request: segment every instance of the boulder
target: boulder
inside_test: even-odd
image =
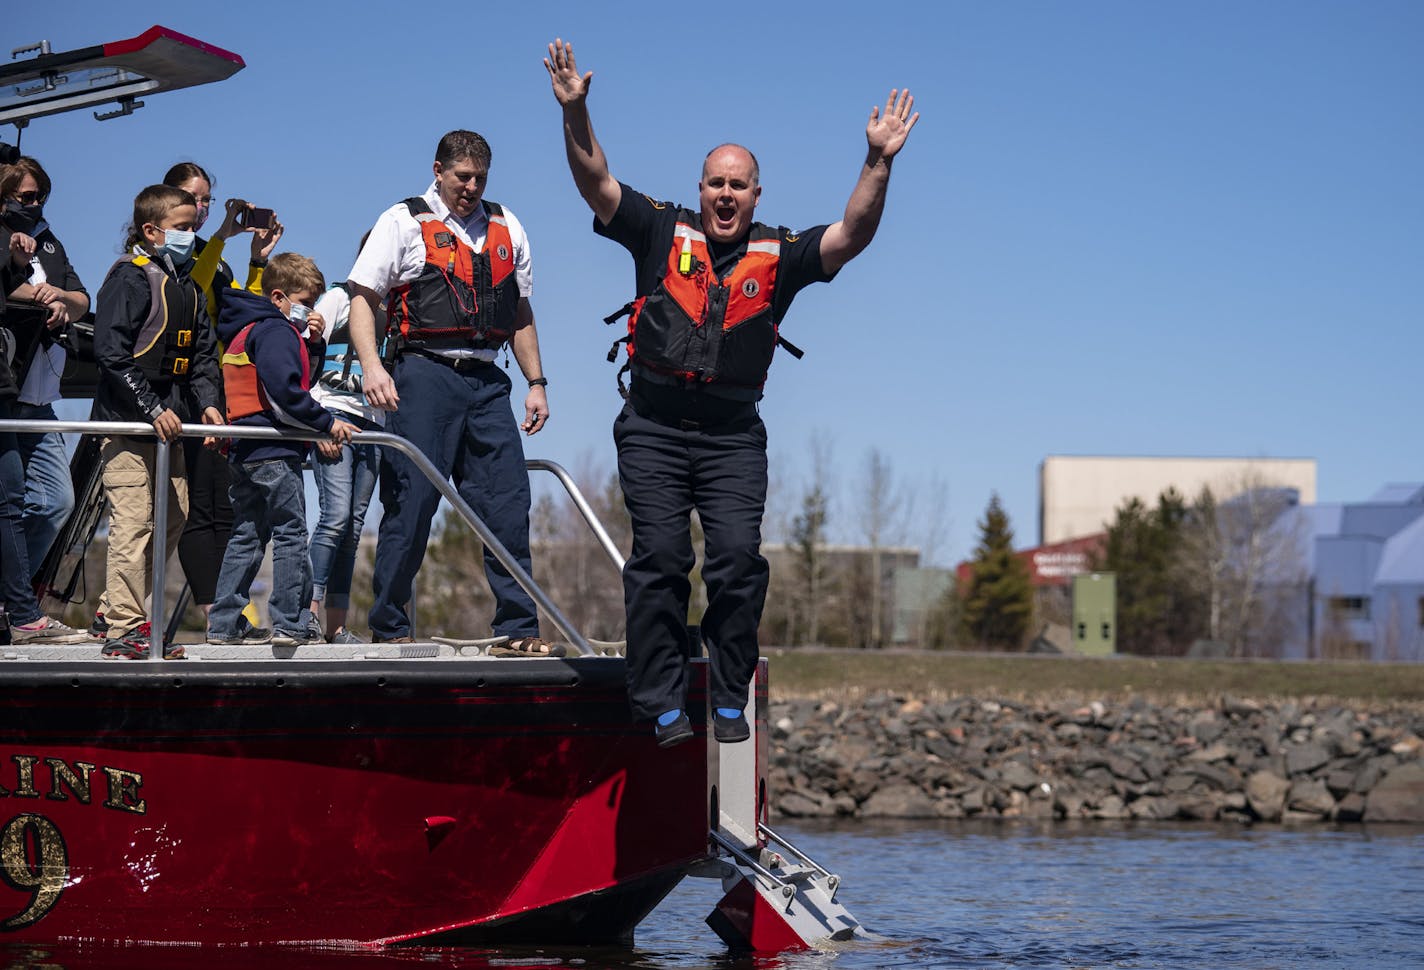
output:
[[[1327,764],[1330,760],[1330,753],[1324,746],[1311,742],[1288,746],[1285,750],[1287,770],[1290,775],[1305,774]]]
[[[1404,764],[1390,771],[1368,794],[1363,818],[1364,822],[1400,822],[1424,824],[1424,763],[1416,761]]]
[[[1259,771],[1252,774],[1247,780],[1247,797],[1250,808],[1258,817],[1266,821],[1278,821],[1281,817],[1290,788],[1290,784],[1286,779],[1267,771]]]
[[[1293,783],[1288,794],[1286,803],[1289,810],[1302,812],[1317,816],[1328,818],[1335,809],[1335,801],[1324,781],[1317,779],[1302,779]]]
[[[916,786],[902,783],[888,786],[874,793],[860,808],[861,815],[865,817],[909,818],[933,818],[938,816],[939,812],[932,799]]]

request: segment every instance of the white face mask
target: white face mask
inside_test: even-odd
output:
[[[300,324],[305,324],[311,312],[311,308],[293,301],[290,305],[289,318],[293,323]]]
[[[167,253],[175,264],[181,265],[189,261],[192,257],[195,244],[195,235],[194,231],[174,230],[165,230],[165,240],[161,250]]]

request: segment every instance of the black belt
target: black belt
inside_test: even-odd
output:
[[[420,357],[450,368],[458,373],[473,372],[481,368],[490,367],[498,370],[498,366],[492,361],[471,357],[450,357],[415,348],[407,347],[401,351],[402,355],[412,355]]]
[[[636,393],[630,395],[628,402],[631,410],[639,416],[654,423],[684,431],[727,432],[741,431],[752,426],[759,419],[755,402],[736,402],[732,407],[707,416],[699,415],[693,419],[680,414],[662,411]]]

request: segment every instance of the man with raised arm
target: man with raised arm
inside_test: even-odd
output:
[[[423,195],[399,202],[379,216],[347,278],[351,291],[348,332],[362,364],[364,393],[369,404],[391,412],[387,429],[415,443],[445,477],[453,478],[460,494],[525,570],[530,571],[529,530],[530,488],[518,431],[531,435],[542,429],[550,416],[532,305],[532,263],[528,240],[513,212],[483,198],[491,161],[490,145],[478,133],[458,129],[443,136],[435,151],[434,180]],[[379,473],[383,516],[379,529],[373,579],[374,601],[369,618],[374,641],[409,642],[413,633],[406,609],[440,498],[436,488],[401,454],[384,450]],[[561,655],[563,647],[540,639],[534,600],[487,549],[484,569],[496,602],[493,631],[509,637],[508,651],[533,655]],[[507,343],[528,383],[523,424],[516,425],[510,406],[511,378],[494,361]],[[386,334],[375,333],[376,310],[386,300]]]
[[[706,155],[700,176],[698,212],[651,199],[614,179],[593,130],[586,104],[593,72],[579,75],[571,44],[556,39],[544,61],[562,112],[568,161],[578,190],[595,214],[594,231],[627,247],[636,264],[636,297],[629,305],[627,402],[614,424],[620,482],[633,526],[633,549],[624,571],[629,697],[635,718],[653,721],[658,744],[670,747],[694,734],[685,710],[689,574],[694,565],[689,513],[697,511],[705,537],[704,577],[708,599],[700,630],[708,649],[714,737],[721,742],[744,741],[750,734],[744,710],[758,655],[758,629],[770,572],[759,551],[767,485],[766,431],[757,411],[781,321],[797,292],[811,283],[828,281],[871,242],[883,211],[892,161],[918,118],[910,92],[892,90],[883,109],[872,108],[866,131],[868,154],[840,221],[798,233],[752,221],[761,190],[756,159],[744,146],[722,143]]]

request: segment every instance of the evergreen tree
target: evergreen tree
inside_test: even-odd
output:
[[[1136,496],[1119,507],[1114,522],[1109,526],[1103,552],[1094,567],[1116,574],[1118,641],[1120,652],[1157,655],[1181,653],[1201,632],[1201,600],[1182,580],[1183,546],[1190,513],[1184,500],[1174,488],[1159,494],[1157,507],[1151,510]]]
[[[1032,588],[1028,568],[1012,550],[1013,534],[997,493],[991,496],[984,518],[979,524],[981,537],[971,564],[971,575],[964,597],[962,616],[965,635],[972,641],[986,647],[1017,649],[1022,643],[1031,619],[1032,609]]]

